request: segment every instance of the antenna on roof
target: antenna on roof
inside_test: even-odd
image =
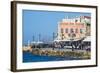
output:
[[[30,46],[30,40],[28,40],[28,46]]]

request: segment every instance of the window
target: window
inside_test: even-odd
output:
[[[76,37],[76,34],[73,34],[73,37]]]
[[[80,31],[81,35],[83,32],[83,30],[81,28]]]
[[[61,33],[63,33],[63,28],[61,28]]]
[[[72,34],[68,34],[69,38],[71,35]]]
[[[68,29],[66,27],[65,32],[68,33]]]
[[[71,27],[70,32],[70,33],[74,33],[74,31]]]
[[[72,38],[76,37],[76,34],[68,34],[68,36]]]

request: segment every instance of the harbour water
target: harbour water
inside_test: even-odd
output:
[[[68,57],[54,56],[45,56],[35,55],[29,52],[23,52],[23,61],[24,63],[33,62],[41,62],[54,61],[58,61],[71,60],[83,60],[80,58]]]

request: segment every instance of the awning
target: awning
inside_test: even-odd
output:
[[[82,41],[91,41],[91,38],[92,37],[88,36]]]

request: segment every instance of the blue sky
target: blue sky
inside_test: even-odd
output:
[[[28,40],[32,41],[34,35],[34,40],[37,41],[39,37],[39,34],[41,34],[41,40],[45,39],[47,42],[48,38],[50,40],[52,40],[53,35],[52,35],[54,31],[56,33],[57,32],[57,28],[58,22],[62,20],[64,18],[68,16],[69,18],[73,18],[77,16],[91,16],[91,14],[90,13],[86,13],[74,12],[62,12],[58,11],[60,12],[52,11],[43,11],[29,10],[23,10],[23,44],[27,44]]]

